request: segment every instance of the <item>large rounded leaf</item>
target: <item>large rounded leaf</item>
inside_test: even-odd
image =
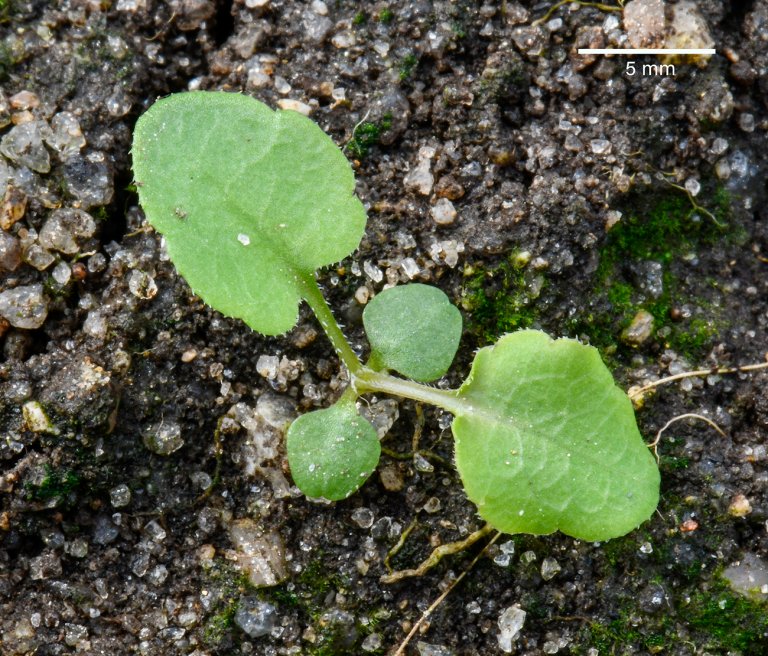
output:
[[[356,248],[365,230],[365,210],[354,194],[354,177],[348,162],[330,138],[312,121],[293,111],[271,111],[266,105],[244,95],[220,92],[192,92],[172,95],[155,103],[138,121],[134,135],[133,164],[140,200],[150,222],[164,235],[173,262],[195,292],[221,313],[240,318],[260,333],[277,335],[294,326],[305,279],[318,268],[344,258]]]
[[[568,339],[553,340],[540,331],[522,331],[503,336],[496,345],[479,350],[469,377],[459,391],[460,406],[452,427],[456,440],[456,462],[469,498],[477,504],[480,514],[497,529],[509,533],[545,534],[558,530],[577,538],[598,541],[626,534],[651,516],[658,502],[659,471],[636,426],[632,405],[626,395],[617,387],[595,349]]]
[[[367,305],[363,314],[364,327],[372,349],[372,363],[394,370],[412,379],[426,382],[435,380],[445,374],[454,359],[462,332],[462,315],[439,288],[421,284],[410,284],[391,288],[380,293]]]
[[[346,498],[360,487],[375,469],[380,457],[380,444],[375,430],[371,424],[358,414],[354,401],[342,399],[333,406],[302,415],[290,425],[287,437],[287,453],[292,476],[299,489],[309,497],[337,500]]]

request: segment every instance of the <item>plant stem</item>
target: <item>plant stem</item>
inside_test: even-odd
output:
[[[461,410],[465,409],[464,404],[458,397],[458,390],[442,390],[408,380],[398,378],[362,367],[352,375],[352,384],[358,393],[376,392],[389,394],[419,401],[443,408],[455,415],[461,414]]]
[[[312,310],[330,341],[337,354],[352,375],[362,369],[362,364],[350,346],[324,298],[314,275],[309,274],[302,277],[304,298]]]
[[[350,387],[344,396],[358,396],[365,393],[374,392],[389,394],[427,403],[444,409],[455,415],[460,414],[464,406],[463,402],[459,399],[457,390],[443,390],[408,380],[398,378],[363,365],[348,343],[325,300],[314,276],[310,274],[301,278],[303,285],[303,297],[309,305],[332,344],[337,354],[350,372]],[[381,366],[374,357],[373,367]]]

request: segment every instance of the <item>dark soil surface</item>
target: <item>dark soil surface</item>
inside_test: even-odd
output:
[[[486,544],[447,558],[426,575],[390,585],[380,583],[388,551],[407,533],[392,567],[414,567],[436,546],[464,538],[482,526],[454,471],[448,416],[409,402],[368,399],[381,427],[393,423],[378,473],[351,499],[331,504],[310,503],[291,484],[282,444],[285,423],[300,412],[330,404],[345,386],[345,373],[308,312],[285,338],[265,338],[207,308],[176,273],[158,236],[145,223],[132,183],[130,144],[135,119],[161,95],[193,88],[246,92],[274,107],[293,100],[331,135],[353,162],[370,222],[357,253],[322,275],[329,302],[362,351],[361,303],[388,284],[421,281],[438,285],[463,309],[465,334],[448,386],[465,377],[474,350],[517,328],[533,327],[595,344],[624,389],[683,371],[764,362],[768,348],[768,1],[699,2],[695,40],[708,31],[717,54],[709,60],[668,62],[639,55],[634,76],[626,70],[627,57],[578,56],[576,48],[626,46],[622,13],[612,5],[564,4],[538,25],[551,3],[488,2],[220,0],[0,0],[0,194],[4,190],[0,257],[0,654],[191,654],[391,654],[426,609]],[[636,415],[647,441],[679,414],[697,414],[718,424],[724,437],[699,418],[680,419],[664,432],[659,447],[663,489],[658,512],[632,534],[600,545],[561,536],[501,536],[423,625],[404,653],[425,656],[500,654],[767,654],[768,645],[768,374],[759,371],[685,378],[657,388]],[[523,620],[518,632],[499,625],[500,618]],[[417,455],[411,439],[423,419]]]

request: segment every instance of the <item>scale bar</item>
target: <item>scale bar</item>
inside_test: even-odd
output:
[[[579,48],[577,54],[608,55],[715,55],[717,50],[708,48],[682,48],[678,49],[668,48],[638,48],[632,49],[610,48]]]

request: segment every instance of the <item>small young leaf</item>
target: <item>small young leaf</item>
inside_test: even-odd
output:
[[[616,385],[596,350],[569,339],[553,340],[542,332],[529,330],[503,336],[496,345],[479,350],[469,376],[458,392],[467,412],[457,414],[452,426],[456,441],[456,462],[469,498],[477,504],[480,514],[497,529],[509,533],[545,534],[558,530],[580,539],[596,541],[624,535],[649,518],[658,503],[659,471],[639,433],[630,400]]]
[[[195,291],[211,306],[229,316],[241,318],[256,331],[272,335],[283,333],[295,325],[298,301],[304,296],[302,281],[320,267],[342,259],[356,248],[365,230],[365,209],[353,194],[355,183],[349,163],[330,138],[312,121],[293,111],[274,111],[249,96],[220,92],[192,92],[172,95],[155,103],[137,122],[133,146],[134,170],[141,203],[151,224],[164,234],[173,263]]]
[[[446,373],[457,351],[462,329],[462,318],[457,308],[451,304],[447,296],[438,288],[421,284],[410,284],[390,288],[377,295],[366,307],[363,314],[363,322],[372,350],[373,361],[412,379],[425,382],[433,381]]]
[[[348,497],[364,483],[378,464],[381,448],[376,432],[370,423],[359,415],[353,401],[341,400],[331,407],[302,415],[291,424],[287,437],[287,453],[292,476],[297,486],[308,497],[338,500]]]

